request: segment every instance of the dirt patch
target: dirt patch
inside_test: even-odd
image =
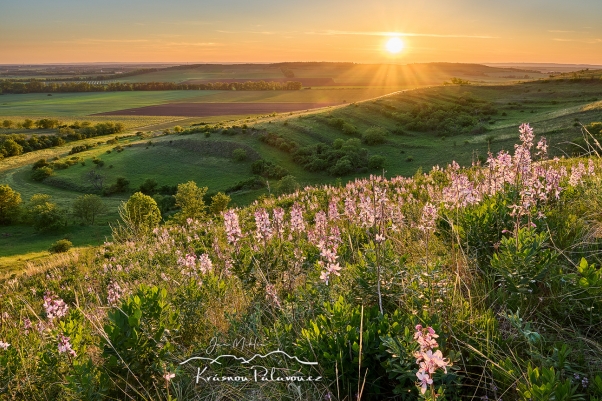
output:
[[[93,115],[123,115],[146,116],[170,116],[193,117],[203,117],[229,115],[242,115],[265,114],[298,111],[338,105],[343,103],[170,103],[167,104],[120,110],[96,114]]]

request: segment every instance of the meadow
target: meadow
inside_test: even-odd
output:
[[[26,274],[4,278],[0,335],[0,391],[13,399],[100,399],[126,397],[139,400],[270,399],[293,400],[458,400],[462,399],[559,400],[599,400],[602,396],[600,345],[602,274],[600,266],[600,157],[558,160],[548,159],[546,143],[524,123],[514,150],[491,155],[482,167],[462,168],[455,163],[411,178],[372,176],[339,185],[313,186],[286,195],[261,199],[249,206],[212,214],[199,203],[201,194],[192,190],[179,215],[160,225],[157,207],[141,194],[129,198],[124,210],[144,210],[144,220],[128,214],[113,230],[113,238],[97,248],[66,252],[39,263],[28,263]],[[239,363],[261,356],[261,366]],[[225,353],[242,359],[221,359]]]

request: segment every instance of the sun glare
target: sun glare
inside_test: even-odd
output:
[[[402,40],[398,37],[392,37],[387,41],[386,46],[387,51],[394,54],[399,53],[404,48],[404,44]]]

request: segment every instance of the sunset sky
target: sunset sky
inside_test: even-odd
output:
[[[602,64],[602,0],[510,0],[500,1],[466,0],[432,0],[420,1],[390,0],[229,0],[211,1],[105,0],[101,1],[73,0],[36,1],[30,0],[0,0],[0,64],[17,63],[94,62],[246,62],[313,61],[390,62],[404,63],[437,61],[460,62],[540,62]],[[406,48],[397,54],[386,52],[385,44],[390,36],[400,36]]]

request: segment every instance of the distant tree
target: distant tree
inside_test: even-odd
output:
[[[362,136],[362,140],[365,144],[370,145],[380,144],[386,142],[386,137],[388,133],[387,130],[381,127],[371,127],[366,130]]]
[[[14,123],[12,120],[5,119],[4,121],[3,119],[2,126],[4,128],[9,129],[13,127]]]
[[[157,181],[152,178],[147,178],[141,185],[138,191],[143,193],[143,194],[151,196],[157,193],[158,184]]]
[[[172,195],[163,195],[157,194],[153,196],[153,198],[156,202],[160,210],[162,215],[164,215],[175,208],[175,197]]]
[[[93,225],[97,216],[106,212],[107,208],[100,197],[98,195],[90,194],[86,194],[76,198],[72,206],[74,216],[87,224]]]
[[[226,210],[231,200],[229,196],[221,192],[219,192],[211,198],[211,204],[209,208],[212,214],[218,214],[221,212]]]
[[[9,224],[17,220],[19,213],[19,207],[22,201],[19,193],[13,190],[10,186],[5,184],[6,185],[0,185],[0,224]]]
[[[184,129],[180,126],[179,125],[174,127],[174,131],[178,133],[184,131]]]
[[[57,230],[65,221],[65,213],[57,204],[51,201],[51,196],[46,194],[36,194],[31,197],[27,207],[27,211],[28,219],[32,224],[36,231],[44,231],[42,232]]]
[[[90,170],[86,175],[86,179],[93,187],[95,189],[99,191],[102,191],[104,183],[104,176],[94,170]]]
[[[183,223],[189,218],[199,220],[203,219],[205,216],[205,211],[206,207],[203,198],[208,189],[207,187],[199,188],[194,181],[189,181],[189,182],[178,185],[178,189],[175,196],[176,204],[181,210],[173,217],[176,222]]]
[[[45,166],[34,170],[33,174],[32,175],[32,179],[36,181],[42,181],[48,177],[52,175],[53,175],[54,171],[51,167],[47,166]]]
[[[34,125],[34,121],[30,119],[25,119],[21,124],[23,128],[27,129],[31,129]]]
[[[119,212],[123,225],[120,225],[114,232],[114,236],[119,240],[134,237],[138,238],[150,232],[159,225],[161,218],[161,213],[154,199],[140,192],[136,192],[125,202],[119,207]]]
[[[380,169],[384,168],[385,163],[387,159],[383,156],[378,155],[374,155],[369,158],[368,165],[368,167],[372,169]]]
[[[293,193],[294,192],[299,189],[299,185],[295,177],[291,175],[287,175],[278,181],[277,186],[278,193],[283,194]]]
[[[44,167],[48,167],[49,165],[49,164],[46,159],[42,158],[44,159],[40,159],[33,164],[32,169],[35,170]]]
[[[23,150],[23,147],[14,140],[12,139],[8,139],[3,142],[0,150],[5,157],[16,156],[22,154]]]

